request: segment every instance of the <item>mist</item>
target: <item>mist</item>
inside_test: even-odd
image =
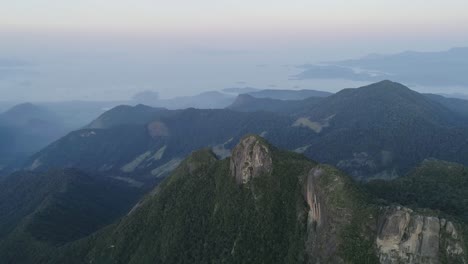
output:
[[[255,36],[250,33],[243,34],[234,32],[194,34],[168,34],[144,33],[127,34],[119,33],[61,32],[53,31],[35,32],[28,31],[16,32],[2,31],[0,35],[0,90],[3,101],[44,101],[89,100],[97,101],[128,100],[136,93],[147,90],[157,92],[162,99],[178,96],[193,95],[206,91],[221,90],[225,88],[250,87],[262,89],[313,89],[334,92],[344,88],[363,86],[370,81],[342,78],[293,78],[303,71],[301,65],[335,60],[356,59],[371,53],[392,54],[407,50],[424,51],[441,51],[457,46],[468,45],[468,37],[447,33],[444,39],[437,37],[437,41],[430,35],[411,36],[404,32],[387,35],[383,33],[357,32],[354,37],[336,32],[321,33],[313,32],[262,33]],[[409,83],[412,88],[424,92],[465,93],[465,88],[443,86],[431,87]]]

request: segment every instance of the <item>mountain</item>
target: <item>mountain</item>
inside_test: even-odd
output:
[[[176,97],[169,99],[160,99],[154,102],[152,106],[162,107],[170,109],[179,109],[194,108],[213,109],[217,109],[224,108],[233,102],[235,97],[231,95],[216,91],[208,91],[192,96],[184,96]]]
[[[319,102],[324,98],[318,97],[310,97],[306,99],[300,100],[285,100],[266,98],[260,98],[254,97],[248,94],[240,94],[236,99],[231,105],[227,107],[229,109],[242,112],[252,112],[261,111],[281,113],[288,114],[295,114],[299,112],[305,111]]]
[[[45,102],[35,104],[45,108],[52,112],[61,119],[66,128],[70,130],[74,130],[79,129],[90,123],[93,120],[108,110],[120,105],[127,103],[129,103],[125,101],[80,101],[78,100],[74,101]]]
[[[325,62],[320,65],[304,65],[300,67],[305,70],[295,77],[300,79],[342,79],[374,82],[386,78],[391,78],[400,82],[422,86],[455,87],[466,87],[468,84],[468,78],[464,73],[464,69],[468,68],[468,47],[460,47],[444,51],[432,52],[426,52],[408,51],[396,54],[382,55],[374,55],[356,59],[340,61]],[[464,90],[458,90],[460,93]]]
[[[403,177],[390,181],[375,180],[368,183],[367,188],[374,196],[391,202],[413,206],[423,207],[443,211],[451,215],[456,216],[468,222],[468,214],[466,210],[468,207],[468,170],[465,166],[455,163],[432,159],[427,159]]]
[[[20,161],[64,135],[67,130],[62,123],[60,118],[46,108],[29,103],[24,103],[13,107],[0,115],[0,171],[9,167],[18,165]]]
[[[45,148],[30,158],[24,168],[35,170],[45,170],[52,168],[74,167],[88,171],[105,171],[127,175],[135,174],[139,177],[148,179],[162,177],[172,170],[185,157],[194,150],[209,146],[221,157],[227,156],[237,140],[246,133],[261,134],[268,140],[279,147],[299,152],[317,161],[335,165],[357,179],[364,180],[375,178],[393,178],[403,175],[426,158],[434,158],[468,164],[468,122],[462,111],[428,96],[420,94],[398,83],[384,81],[356,89],[346,89],[328,97],[319,99],[313,97],[300,101],[282,101],[241,95],[232,107],[235,111],[228,109],[202,110],[198,109],[168,110],[139,105],[135,107],[121,106],[108,111],[84,129],[73,132]]]
[[[273,113],[262,112],[244,113],[228,110],[201,110],[197,109],[175,110],[164,110],[141,106],[132,107],[122,106],[109,111],[93,122],[85,129],[72,132],[31,157],[24,168],[36,171],[42,171],[54,168],[78,168],[89,172],[97,171],[116,174],[125,177],[136,177],[140,180],[149,181],[162,177],[172,170],[192,151],[209,146],[220,156],[229,155],[231,148],[239,138],[248,133],[262,134],[280,146],[299,147],[316,135],[311,133],[307,128],[291,126],[293,119],[287,116],[279,116]]]
[[[165,181],[148,195],[128,214],[119,221],[87,238],[59,248],[57,252],[44,259],[44,263],[266,263],[461,263],[466,262],[465,245],[465,225],[458,221],[440,216],[435,212],[398,206],[381,206],[374,203],[366,193],[347,176],[333,167],[315,163],[298,154],[278,150],[260,137],[250,135],[243,138],[233,151],[231,158],[220,160],[209,150],[203,150],[192,153]]]
[[[110,128],[123,125],[142,125],[149,122],[154,118],[160,116],[165,116],[169,115],[173,113],[177,113],[177,111],[169,111],[164,108],[156,108],[140,104],[135,106],[123,105],[118,106],[111,109],[102,114],[84,128],[97,129],[103,129]]]
[[[230,88],[226,88],[221,91],[227,93],[231,94],[235,94],[238,95],[247,93],[260,91],[262,89],[259,89],[251,87],[234,87]]]
[[[466,118],[468,118],[468,100],[456,98],[449,98],[444,96],[433,94],[423,94],[431,100],[440,104],[454,112]]]
[[[145,191],[139,184],[126,182],[117,178],[105,177],[98,177],[75,170],[55,170],[42,173],[17,172],[0,181],[0,263],[40,263],[41,257],[48,254],[60,246],[87,236],[105,226],[110,224],[130,210]]]
[[[388,81],[384,81],[356,89],[346,89],[326,98],[313,107],[311,111],[301,116],[295,121],[296,125],[307,127],[321,135],[310,143],[304,154],[318,161],[334,164],[356,177],[376,177],[391,178],[402,174],[426,158],[432,157],[464,163],[468,148],[467,133],[467,120],[441,104],[430,99],[400,84]],[[315,151],[320,148],[327,151]]]
[[[332,93],[328,92],[313,90],[288,90],[267,89],[248,93],[250,95],[257,98],[266,98],[284,100],[300,100],[311,97],[326,97],[332,95]]]

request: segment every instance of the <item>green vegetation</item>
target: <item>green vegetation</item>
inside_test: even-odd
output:
[[[384,204],[395,203],[410,207],[423,214],[438,215],[455,222],[458,230],[464,241],[468,241],[468,172],[467,168],[460,164],[432,159],[428,159],[411,171],[408,175],[391,181],[375,180],[364,185],[368,192],[373,195],[377,203]],[[441,263],[459,263],[448,255],[446,251],[442,250],[445,246],[441,244]],[[446,238],[442,237],[441,242],[446,244]],[[465,243],[464,252],[468,252],[468,248]]]
[[[182,159],[195,150],[219,145],[231,140],[225,147],[229,149],[245,134],[252,133],[261,135],[280,148],[292,150],[303,147],[305,156],[320,162],[335,165],[360,181],[372,178],[390,178],[403,175],[426,158],[433,157],[444,160],[468,164],[468,129],[466,125],[466,115],[462,115],[465,103],[459,101],[455,109],[449,102],[415,92],[400,84],[387,81],[355,89],[346,89],[324,98],[313,97],[300,101],[284,101],[243,95],[231,108],[242,111],[264,110],[273,112],[242,112],[223,109],[203,110],[199,109],[167,110],[139,105],[135,107],[125,106],[117,107],[105,113],[84,130],[73,132],[32,157],[28,162],[28,167],[32,165],[37,171],[57,167],[74,167],[88,171],[103,170],[122,174],[121,168],[148,151],[152,154],[164,146],[168,147],[160,160],[144,160],[131,174],[146,180],[151,171],[174,159]],[[151,135],[147,125],[156,122],[164,129],[164,135]],[[310,128],[302,126],[293,126],[296,124],[309,124]]]
[[[87,236],[108,225],[129,211],[139,198],[144,190],[130,186],[124,182],[105,177],[98,177],[85,174],[75,170],[58,170],[40,174],[24,172],[13,174],[0,183],[0,245],[0,259],[2,263],[35,263],[42,258],[46,259],[51,256],[57,247]]]
[[[305,236],[305,218],[298,218],[297,213],[305,210],[301,189],[300,180],[313,165],[303,158],[297,159],[297,154],[281,153],[275,160],[274,174],[256,178],[246,186],[238,186],[233,178],[229,176],[229,160],[217,161],[209,151],[201,151],[194,154],[188,159],[164,182],[158,187],[155,196],[147,197],[140,208],[113,228],[104,232],[97,240],[95,247],[91,250],[87,258],[97,263],[250,263],[298,263],[304,259],[303,244]]]
[[[342,258],[349,263],[376,263],[373,231],[368,228],[375,223],[373,207],[368,204],[368,199],[358,188],[349,177],[328,166],[318,166],[301,155],[272,149],[273,169],[272,174],[264,174],[243,185],[238,185],[230,172],[229,166],[230,160],[218,160],[210,150],[197,151],[187,158],[173,173],[142,201],[139,207],[120,221],[88,238],[66,246],[49,263],[145,263],[306,263],[315,258],[332,261]],[[305,182],[310,171],[315,167],[324,171],[317,184],[323,191],[323,206],[327,213],[327,218],[323,221],[332,223],[323,227],[320,236],[315,236],[308,226],[308,207],[304,199]],[[330,252],[326,247],[317,251],[306,246],[308,240],[319,246],[328,242],[331,237],[336,242]]]
[[[418,167],[412,170],[407,176],[391,181],[384,181],[380,180],[372,181],[366,184],[366,189],[376,197],[383,199],[389,202],[396,203],[416,208],[428,208],[461,218],[468,222],[468,213],[466,209],[468,208],[468,170],[462,165],[454,163],[436,160],[426,160]]]

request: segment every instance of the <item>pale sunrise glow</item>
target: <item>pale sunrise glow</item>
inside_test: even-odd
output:
[[[466,32],[468,25],[466,13],[468,2],[459,0],[403,1],[362,0],[354,1],[325,0],[315,1],[298,0],[288,1],[267,1],[263,0],[251,1],[202,0],[198,1],[150,1],[144,0],[138,1],[120,0],[116,1],[106,0],[97,1],[89,0],[75,1],[31,0],[7,1],[1,4],[0,15],[1,30],[23,30],[96,31],[103,30],[129,32],[165,32],[178,31],[182,33],[199,32],[220,32],[227,30],[248,32],[274,29],[285,32],[292,30],[304,32],[308,30],[318,31],[341,30],[374,31],[378,28],[406,30],[425,30],[429,27],[441,28],[453,31],[457,28],[459,32]]]
[[[141,90],[156,89],[163,98],[237,86],[292,88],[324,86],[331,91],[362,83],[344,81],[320,82],[308,80],[295,80],[291,77],[301,72],[297,65],[361,57],[371,53],[392,54],[408,50],[423,51],[441,51],[468,45],[468,2],[464,0],[357,0],[353,1],[335,0],[170,0],[83,0],[77,1],[61,0],[21,0],[0,2],[0,90],[5,100],[115,99],[126,99]],[[2,60],[23,62],[21,69],[2,68]]]

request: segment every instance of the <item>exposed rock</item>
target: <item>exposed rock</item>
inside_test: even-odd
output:
[[[136,157],[135,159],[128,163],[123,166],[122,165],[121,171],[128,173],[135,171],[136,168],[146,159],[150,156],[151,156],[151,151],[148,151]]]
[[[155,152],[152,158],[154,160],[158,160],[162,159],[163,156],[165,151],[166,151],[167,146],[165,145],[161,148],[157,150],[159,151],[156,151],[156,154]]]
[[[308,145],[304,146],[297,148],[294,150],[293,151],[297,153],[302,154],[306,152],[310,147],[312,145]]]
[[[307,178],[305,197],[309,208],[308,221],[309,225],[313,225],[315,229],[315,227],[319,227],[321,224],[321,207],[320,203],[318,199],[318,195],[315,184],[314,178],[320,177],[323,172],[321,168],[316,169],[314,168],[309,174]]]
[[[246,184],[253,178],[260,176],[265,173],[271,173],[272,169],[272,164],[271,151],[267,144],[258,136],[251,135],[243,138],[237,146],[233,150],[230,163],[230,170],[231,174],[236,180],[237,184]]]
[[[380,263],[384,264],[411,263],[440,263],[442,257],[463,262],[464,254],[462,247],[456,236],[456,230],[452,222],[433,216],[425,216],[417,214],[407,208],[391,207],[385,209],[379,220],[378,232],[376,242]],[[441,249],[445,248],[446,253],[442,253]],[[442,256],[442,254],[447,254],[447,256]]]
[[[154,121],[154,122],[149,123],[147,129],[148,127],[148,131],[151,136],[151,137],[155,138],[156,137],[160,137],[169,136],[169,130],[167,126],[162,122],[158,121]]]
[[[40,167],[42,164],[41,160],[39,158],[35,160],[34,161],[29,168],[29,170],[34,170]]]
[[[305,127],[310,129],[317,133],[319,133],[325,128],[329,127],[330,125],[330,120],[336,115],[332,115],[328,117],[319,122],[313,121],[312,122],[309,118],[305,117],[298,118],[294,123],[293,126]]]
[[[340,256],[339,252],[342,240],[340,235],[344,228],[350,223],[353,213],[352,208],[341,202],[343,197],[347,195],[345,180],[338,172],[326,166],[316,166],[310,170],[304,182],[304,198],[308,209],[306,217],[307,219],[307,231],[306,250],[309,261],[306,263],[345,263],[344,259]]]
[[[221,144],[219,144],[213,147],[212,150],[216,155],[218,158],[223,159],[231,156],[231,150],[228,148],[226,148],[226,144],[227,145],[233,141],[233,138],[231,138],[225,142]]]
[[[174,170],[182,161],[182,159],[176,158],[175,158],[156,168],[151,171],[151,175],[155,176],[156,178],[160,178],[165,176],[170,172]]]

